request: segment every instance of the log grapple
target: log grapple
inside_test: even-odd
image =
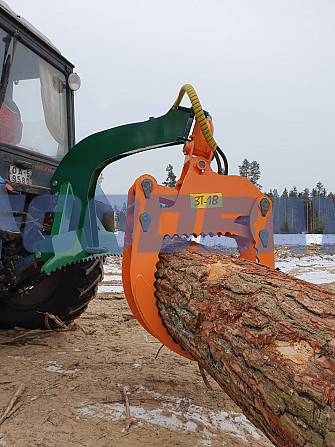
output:
[[[213,138],[213,127],[210,115],[203,111],[193,87],[187,84],[181,90],[176,102],[166,115],[143,122],[118,127],[92,135],[76,145],[62,160],[51,181],[53,194],[58,197],[56,210],[51,235],[34,243],[34,250],[45,263],[42,270],[48,273],[72,263],[113,254],[121,254],[114,235],[102,229],[96,216],[94,197],[97,180],[102,170],[112,162],[138,152],[160,147],[182,144],[185,160],[181,175],[174,189],[159,185],[152,175],[141,175],[129,189],[122,271],[124,291],[130,307],[136,318],[146,330],[172,350],[186,357],[191,357],[168,335],[157,310],[154,288],[156,265],[160,251],[175,246],[167,243],[175,238],[183,238],[186,244],[192,236],[207,235],[225,236],[235,240],[240,257],[269,266],[274,268],[274,257],[271,201],[253,183],[242,177],[228,174],[228,162]],[[191,100],[192,108],[181,107],[180,103],[185,91]],[[212,171],[211,162],[215,159],[218,166],[218,172]],[[189,137],[194,118],[195,122],[192,133]]]

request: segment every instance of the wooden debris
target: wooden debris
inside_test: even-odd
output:
[[[124,320],[124,321],[128,321],[136,319],[134,318],[136,317],[132,314],[123,314],[122,316]]]
[[[37,334],[38,333],[47,333],[48,331],[41,329],[34,329],[36,330],[25,331],[24,333],[17,336],[8,340],[1,342],[2,345],[9,344],[10,344],[24,337]]]
[[[45,314],[45,325],[47,329],[52,330],[52,329],[49,324],[49,319],[53,320],[60,328],[61,329],[54,329],[54,331],[62,332],[65,331],[76,331],[74,330],[79,329],[86,335],[92,335],[97,331],[95,330],[88,330],[85,328],[79,323],[75,321],[70,323],[71,324],[67,325],[58,317],[54,315],[47,312]]]
[[[130,427],[132,423],[132,421],[130,413],[130,408],[129,401],[126,388],[124,386],[123,388],[123,392],[125,403],[126,413],[125,418],[126,424],[125,428],[125,432],[128,432]]]
[[[17,403],[17,402],[22,395],[25,389],[25,385],[21,384],[15,393],[4,412],[2,415],[0,419],[0,425],[7,419],[11,417],[21,406],[22,402]]]
[[[162,344],[158,350],[155,356],[155,361],[157,359],[160,352],[163,348],[164,346],[164,344]]]
[[[198,362],[199,371],[206,386],[209,390],[213,391],[213,389],[208,380],[206,376],[205,370],[204,369],[200,363]]]

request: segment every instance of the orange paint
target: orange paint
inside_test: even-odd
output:
[[[210,164],[213,154],[195,124],[192,140],[184,145],[184,151],[187,155],[181,176],[174,189],[162,186],[150,175],[143,175],[137,179],[128,194],[125,247],[122,270],[123,282],[126,297],[133,314],[146,330],[172,350],[188,358],[192,358],[169,335],[160,318],[156,303],[154,282],[158,255],[163,242],[164,235],[178,235],[219,234],[234,238],[240,252],[240,257],[274,267],[274,257],[271,203],[269,199],[269,209],[265,216],[262,216],[260,201],[266,198],[255,186],[243,177],[220,175],[212,171]],[[145,197],[145,190],[142,184],[143,180],[150,181],[152,185],[149,197]],[[268,243],[264,245],[260,237],[261,230],[266,230],[268,235]],[[212,271],[214,276],[219,275],[218,271]]]

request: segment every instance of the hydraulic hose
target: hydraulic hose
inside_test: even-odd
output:
[[[171,109],[173,110],[177,108],[180,104],[185,93],[187,93],[192,105],[192,107],[202,133],[208,145],[215,155],[217,149],[224,162],[225,169],[224,174],[227,175],[228,173],[228,164],[227,160],[225,156],[218,146],[213,136],[208,124],[203,110],[198,97],[192,85],[188,84],[184,84],[181,88],[178,96]],[[218,160],[216,156],[216,160]]]
[[[218,174],[222,175],[222,167],[219,155],[218,154],[217,150],[213,153],[217,164],[217,170]]]
[[[188,84],[184,84],[181,88],[178,96],[172,107],[172,110],[176,109],[180,104],[183,97],[185,93],[187,93],[191,102],[192,106],[194,112],[200,128],[205,139],[208,145],[214,153],[218,145],[216,143],[209,127],[203,110],[198,97],[192,85]]]
[[[222,150],[217,145],[217,149],[215,153],[213,154],[219,153],[223,161],[224,165],[224,175],[228,175],[228,162],[226,157]]]

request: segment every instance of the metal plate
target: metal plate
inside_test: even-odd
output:
[[[223,207],[222,198],[222,193],[211,193],[209,194],[190,194],[191,208],[195,209],[196,208],[221,208]]]
[[[9,168],[9,181],[15,183],[30,185],[32,184],[32,169],[26,169],[20,168],[14,165],[10,165]]]

